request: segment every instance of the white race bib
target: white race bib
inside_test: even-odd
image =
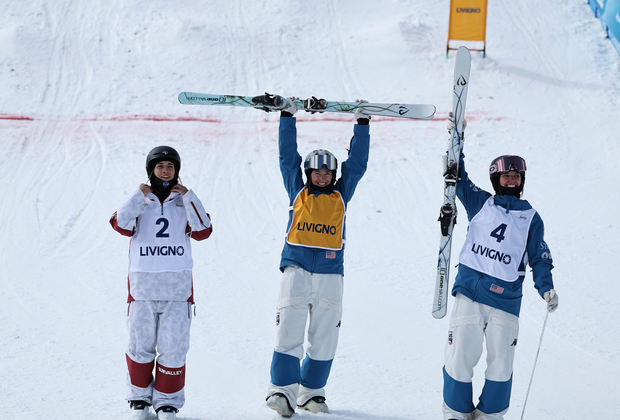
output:
[[[470,224],[466,240],[459,256],[459,262],[473,269],[505,281],[512,282],[516,281],[520,275],[518,268],[526,249],[529,228],[536,211],[532,209],[521,211],[512,210],[508,212],[503,208],[494,204],[494,198],[490,197],[479,212],[475,215]]]
[[[158,201],[150,202],[142,207],[141,215],[137,218],[136,233],[132,236],[130,251],[129,270],[133,272],[155,272],[193,270],[193,262],[190,242],[186,232],[188,221],[186,211],[180,196],[175,199],[165,202],[163,206]]]

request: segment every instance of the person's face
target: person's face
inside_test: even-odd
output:
[[[501,174],[499,180],[500,186],[505,187],[517,187],[521,185],[521,174],[516,171],[509,171],[511,172]]]
[[[169,161],[161,161],[156,164],[153,172],[156,177],[164,181],[170,181],[174,178],[175,174],[175,168],[173,163]]]
[[[314,170],[311,174],[312,185],[313,184],[319,187],[324,187],[330,185],[332,181],[332,172],[325,168],[318,170]]]

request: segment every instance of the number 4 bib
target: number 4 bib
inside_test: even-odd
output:
[[[459,257],[459,263],[481,272],[505,281],[512,282],[516,281],[519,276],[518,268],[526,248],[529,229],[531,222],[536,211],[532,209],[521,211],[512,210],[508,212],[504,209],[494,204],[494,198],[490,197],[480,211],[475,215],[470,224],[466,240]]]

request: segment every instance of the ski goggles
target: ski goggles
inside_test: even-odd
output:
[[[337,161],[334,155],[329,152],[323,150],[319,150],[311,153],[306,159],[304,163],[304,169],[308,169],[319,170],[325,166],[329,170],[337,170]]]
[[[512,170],[519,172],[526,172],[526,164],[524,159],[518,156],[510,155],[508,156],[502,156],[496,159],[491,165],[489,169],[489,174],[500,173],[506,173]]]

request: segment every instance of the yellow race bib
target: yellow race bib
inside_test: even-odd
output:
[[[345,205],[339,192],[335,191],[331,194],[309,194],[307,187],[304,187],[297,196],[292,206],[293,214],[292,222],[287,235],[287,241],[290,245],[301,246],[333,250],[341,250],[344,244],[343,233],[345,213]]]

